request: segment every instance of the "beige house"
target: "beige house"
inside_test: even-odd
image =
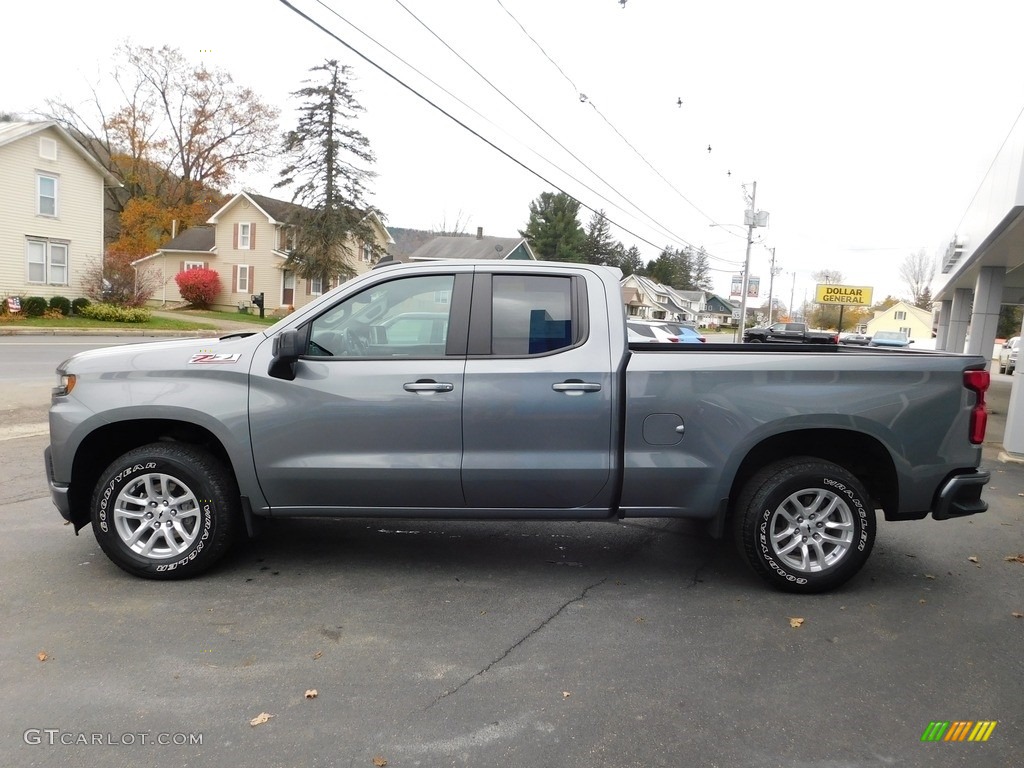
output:
[[[64,296],[71,299],[83,296],[83,277],[88,268],[101,266],[103,256],[104,186],[122,186],[66,131],[53,121],[0,123],[0,296]]]
[[[904,331],[909,338],[919,342],[932,339],[932,324],[933,316],[931,312],[901,301],[884,311],[876,313],[874,318],[868,322],[866,331],[867,335],[873,335],[878,331]]]
[[[182,301],[174,278],[179,272],[198,267],[213,269],[219,274],[222,290],[214,303],[214,308],[228,311],[251,307],[253,295],[264,293],[264,308],[267,313],[283,313],[290,307],[302,306],[338,284],[322,285],[321,281],[303,279],[283,266],[294,243],[294,227],[288,223],[297,206],[291,203],[247,192],[237,194],[209,219],[206,226],[191,228],[174,238],[155,253],[134,263],[137,269],[150,271],[156,275],[158,287],[150,302],[155,305],[174,304]],[[375,263],[375,254],[382,252],[392,240],[386,228],[376,214],[370,215],[377,243],[353,243],[352,248],[357,257],[352,265],[358,275],[368,271]]]

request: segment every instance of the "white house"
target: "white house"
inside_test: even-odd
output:
[[[0,292],[0,296],[41,296],[47,298],[59,295],[72,299],[82,296],[84,274],[89,268],[101,266],[104,249],[104,186],[121,186],[117,179],[102,167],[73,136],[53,121],[0,123]]]

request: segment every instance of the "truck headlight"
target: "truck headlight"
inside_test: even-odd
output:
[[[73,389],[76,383],[76,376],[73,374],[59,374],[59,383],[52,391],[52,397],[60,397],[68,395]]]

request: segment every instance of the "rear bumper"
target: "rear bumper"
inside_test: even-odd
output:
[[[990,480],[990,473],[986,470],[977,469],[971,472],[955,475],[948,478],[938,491],[932,510],[932,517],[937,520],[943,520],[986,512],[989,504],[981,499],[982,488]]]

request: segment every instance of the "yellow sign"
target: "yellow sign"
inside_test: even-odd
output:
[[[826,304],[836,304],[870,306],[872,302],[872,287],[819,284],[816,288],[816,302]]]

